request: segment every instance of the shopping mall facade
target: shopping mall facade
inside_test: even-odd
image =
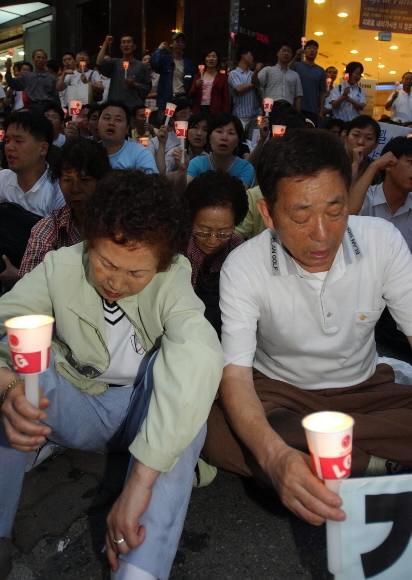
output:
[[[173,30],[183,30],[187,38],[187,50],[195,62],[199,61],[204,50],[213,48],[219,52],[224,63],[230,66],[233,62],[236,46],[249,46],[259,61],[272,64],[278,45],[286,41],[298,49],[302,37],[317,39],[320,45],[318,63],[322,66],[335,65],[342,76],[345,64],[352,60],[361,61],[365,69],[364,79],[374,94],[375,116],[380,112],[380,104],[387,92],[409,67],[409,56],[412,52],[412,14],[410,24],[408,14],[394,16],[400,21],[393,23],[394,14],[373,21],[366,9],[370,3],[376,8],[377,3],[388,6],[388,1],[356,0],[206,0],[49,0],[42,2],[9,1],[0,3],[0,68],[9,55],[15,60],[29,59],[33,48],[44,47],[50,56],[60,59],[64,52],[84,48],[95,56],[105,35],[109,33],[118,39],[123,32],[135,36],[138,56],[145,50],[151,51],[163,41],[170,39]],[[113,55],[117,54],[117,42],[113,43]]]

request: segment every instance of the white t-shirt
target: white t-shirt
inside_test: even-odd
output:
[[[392,104],[391,109],[393,112],[392,119],[403,122],[407,122],[412,120],[412,91],[408,94],[403,89],[398,91],[398,95]],[[389,98],[387,102],[391,100],[394,94],[393,92]]]
[[[110,357],[110,361],[109,368],[99,378],[99,380],[115,385],[130,386],[134,384],[138,369],[145,353],[144,349],[139,340],[132,325],[123,311],[117,303],[109,303],[105,300],[102,300],[104,313],[107,345]]]
[[[21,189],[17,182],[17,177],[16,173],[8,169],[0,170],[0,202],[12,202],[20,205],[29,211],[44,217],[48,216],[51,212],[64,206],[65,202],[64,198],[59,186],[58,180],[52,182],[49,177],[47,168],[43,174],[30,190],[25,192]]]
[[[388,220],[396,227],[400,230],[412,253],[412,192],[409,193],[404,204],[394,213],[392,213],[387,203],[383,188],[382,184],[372,185],[368,188],[364,202],[359,215],[378,217]]]
[[[286,382],[304,389],[338,388],[357,384],[369,378],[375,371],[377,357],[374,339],[374,327],[386,304],[404,334],[412,337],[412,256],[402,235],[392,224],[377,218],[350,216],[349,225],[331,268],[322,281],[322,275],[309,273],[298,267],[276,237],[268,230],[246,242],[230,253],[222,268],[220,278],[220,304],[222,315],[222,344],[225,356],[225,364],[254,367],[268,377]]]

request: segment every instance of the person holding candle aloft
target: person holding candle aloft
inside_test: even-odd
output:
[[[327,519],[344,520],[340,498],[328,490],[311,471],[301,419],[309,413],[324,410],[349,413],[355,420],[352,473],[356,476],[379,470],[383,474],[412,469],[412,395],[411,386],[396,384],[392,367],[379,363],[374,338],[374,327],[386,303],[412,347],[412,256],[403,237],[393,225],[377,218],[348,216],[348,193],[351,180],[351,167],[343,146],[334,136],[323,130],[295,129],[282,138],[269,141],[259,161],[257,176],[263,197],[257,204],[267,229],[232,252],[224,263],[220,276],[220,304],[222,315],[222,344],[225,355],[225,366],[218,402],[214,405],[208,423],[208,434],[203,454],[213,465],[259,480],[272,488],[291,511],[311,524],[320,525]]]
[[[139,104],[143,105],[146,98],[151,88],[151,80],[149,68],[133,56],[136,49],[135,41],[131,35],[125,34],[120,39],[120,50],[122,54],[122,58],[115,58],[107,57],[107,52],[113,41],[113,36],[107,35],[95,61],[101,74],[111,79],[108,96],[108,100],[122,100],[130,110],[135,106]]]
[[[15,382],[5,341],[0,344],[0,392],[3,423],[0,427],[0,537],[9,539],[26,465],[32,451],[48,438],[64,446],[105,452],[109,448],[130,449],[132,461],[128,481],[109,515],[106,542],[108,557],[116,579],[167,579],[174,558],[191,492],[194,468],[205,436],[204,425],[221,377],[222,355],[216,334],[203,315],[203,306],[191,287],[189,262],[177,253],[187,235],[181,200],[160,177],[136,172],[116,172],[103,179],[89,202],[84,230],[86,242],[48,254],[44,263],[23,278],[9,294],[0,298],[0,320],[33,312],[53,313],[55,320],[52,362],[40,381],[45,393],[38,411],[25,401],[21,386]]]
[[[202,62],[205,70],[200,70],[195,76],[189,94],[193,99],[192,109],[194,113],[203,112],[212,115],[230,111],[230,102],[228,82],[226,74],[219,72],[219,56],[216,50],[210,50],[205,53]]]
[[[97,70],[90,69],[90,59],[89,54],[85,51],[81,51],[76,54],[75,61],[75,68],[63,69],[62,73],[57,78],[56,87],[58,91],[63,91],[68,87],[76,87],[85,84],[90,84],[91,93],[90,96],[90,100],[98,101],[101,100],[103,91],[103,85],[101,80],[101,76]]]

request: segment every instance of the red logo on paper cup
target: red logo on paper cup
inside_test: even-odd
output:
[[[24,374],[39,373],[46,368],[48,368],[50,361],[50,346],[47,351],[43,351],[45,356],[47,357],[46,364],[42,366],[42,352],[40,351],[35,352],[31,353],[23,353],[11,351],[11,353],[14,369],[19,373]]]
[[[320,468],[324,479],[340,479],[349,477],[351,470],[351,464],[352,460],[351,455],[351,451],[347,455],[339,457],[333,458],[319,458]]]
[[[185,138],[187,133],[187,130],[185,128],[177,127],[176,128],[176,137],[181,138]]]
[[[350,435],[346,435],[342,440],[341,444],[343,449],[347,449],[350,447],[351,443],[351,437]]]
[[[76,116],[80,115],[82,105],[81,101],[70,101],[70,108],[69,106],[71,116]]]
[[[166,108],[165,111],[166,116],[171,117],[174,115],[175,109],[176,108]]]
[[[14,367],[16,371],[23,374],[26,373],[37,373],[41,372],[41,351],[31,353],[21,353],[11,352]]]
[[[273,105],[273,101],[268,99],[264,99],[263,106],[265,112],[271,112]]]
[[[9,336],[9,340],[10,346],[14,346],[14,347],[18,346],[19,342],[19,340],[17,336],[12,334]]]

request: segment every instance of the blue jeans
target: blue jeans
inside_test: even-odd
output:
[[[48,439],[64,447],[99,452],[106,452],[108,444],[123,425],[126,417],[135,416],[140,427],[146,415],[153,383],[150,366],[145,377],[145,395],[130,387],[111,387],[101,395],[93,396],[85,394],[57,373],[53,365],[40,376],[40,383],[50,402],[45,423],[53,429]],[[146,527],[146,538],[143,544],[122,558],[129,564],[145,570],[160,579],[168,578],[181,534],[191,493],[194,469],[205,438],[206,430],[204,425],[171,471],[160,474],[154,485],[150,505],[139,521]],[[9,446],[2,424],[0,426],[0,537],[10,537],[21,493],[26,464],[34,459],[32,454],[17,451]],[[121,565],[120,570],[113,578],[122,580]]]

